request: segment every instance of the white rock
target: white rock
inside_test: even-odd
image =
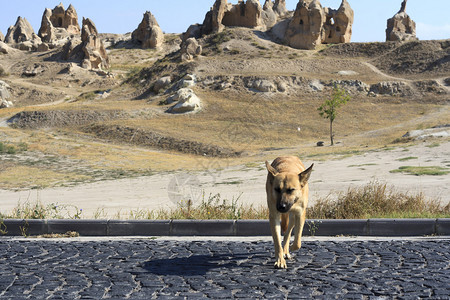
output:
[[[169,109],[169,112],[174,113],[180,113],[195,112],[201,109],[201,102],[197,95],[191,89],[187,88],[179,89],[176,94],[169,98],[172,101],[179,101]]]
[[[339,71],[338,74],[338,75],[347,76],[358,75],[358,73],[352,70],[341,70],[343,71]]]
[[[274,84],[274,83],[268,80],[260,79],[258,79],[253,82],[253,88],[261,92],[275,92],[277,89]]]

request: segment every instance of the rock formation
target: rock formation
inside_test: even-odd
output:
[[[275,0],[273,7],[273,11],[279,16],[281,17],[286,15],[288,12],[287,8],[286,7],[286,0]]]
[[[238,2],[238,4],[229,6],[225,12],[221,23],[225,26],[235,26],[253,28],[263,27],[262,12],[262,8],[259,0],[247,0],[246,2],[242,1]]]
[[[294,15],[290,21],[285,34],[285,39],[291,47],[302,49],[313,49],[323,43],[346,43],[351,41],[352,27],[354,17],[354,13],[347,1],[343,0],[338,10],[334,10],[330,8],[323,8],[318,0],[300,0],[295,10]]]
[[[156,20],[156,18],[151,14],[152,13],[148,11],[144,14],[143,19],[136,30],[132,34],[132,40],[137,42],[141,44],[143,49],[151,48],[155,48],[159,47],[163,44],[164,40],[164,34]]]
[[[285,37],[289,45],[294,48],[303,49],[313,49],[322,43],[322,37],[323,25],[326,20],[324,11],[319,1],[317,0],[309,1],[311,0],[300,0],[297,6],[293,17],[290,22],[286,31]]]
[[[228,8],[227,0],[216,0],[213,6],[210,10],[206,15],[202,27],[202,34],[207,34],[221,32],[224,28],[222,22],[224,15]]]
[[[26,19],[19,16],[14,26],[9,27],[5,38],[5,42],[9,44],[18,44],[24,42],[33,40],[35,38],[35,34],[33,29],[29,22]]]
[[[2,108],[6,108],[14,106],[13,105],[12,101],[7,100],[11,97],[9,96],[11,96],[9,91],[10,87],[8,84],[3,81],[0,81],[0,109]]]
[[[195,38],[189,38],[184,42],[182,43],[180,52],[182,61],[189,61],[202,54],[202,46],[200,45],[199,44]]]
[[[174,95],[170,97],[170,102],[178,101],[178,102],[167,110],[171,113],[178,114],[192,112],[198,112],[201,108],[201,101],[197,95],[196,95],[192,89],[187,88],[183,88],[179,90]]]
[[[84,54],[84,59],[82,63],[82,67],[86,69],[109,69],[109,59],[103,44],[101,40],[98,36],[98,32],[96,28],[94,23],[88,17],[87,19],[83,18],[81,38],[82,42],[82,50]]]
[[[403,0],[401,7],[398,13],[391,18],[387,20],[386,41],[401,41],[401,42],[418,40],[416,36],[416,24],[409,16],[406,12],[406,4],[407,0]]]
[[[264,30],[273,26],[277,20],[277,15],[274,10],[275,4],[279,11],[284,11],[283,8],[284,1],[278,0],[274,4],[269,0],[265,2],[264,9],[258,0],[248,0],[246,1],[240,0],[236,5],[230,4],[225,0],[216,0],[213,6],[206,15],[201,30],[202,34],[207,34],[221,32],[225,26],[237,26],[251,28],[258,28]]]
[[[53,41],[65,38],[71,35],[76,35],[80,34],[80,27],[78,23],[78,17],[75,9],[71,4],[66,11],[61,3],[52,10],[47,8],[44,12],[42,19],[40,28],[38,34],[44,42],[53,42]]]
[[[4,39],[4,36],[2,32],[0,30],[0,41],[1,43]]]
[[[33,29],[29,22],[26,19],[19,16],[14,26],[10,26],[8,30],[7,34],[5,38],[5,43],[12,45],[12,46],[21,50],[28,51],[36,50],[41,43],[41,39],[35,34]]]
[[[338,10],[334,10],[329,8],[323,8],[326,16],[326,21],[324,25],[325,34],[323,36],[322,42],[327,44],[332,43],[346,43],[350,42],[351,37],[352,33],[352,26],[354,18],[354,13],[352,9],[346,0],[343,0]]]

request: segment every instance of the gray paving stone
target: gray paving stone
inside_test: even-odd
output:
[[[450,278],[450,240],[445,238],[425,240],[341,241],[304,241],[300,250],[294,253],[287,270],[274,270],[273,244],[267,241],[198,241],[137,239],[88,241],[78,240],[19,240],[0,238],[0,299],[44,298],[59,299],[98,299],[102,298],[123,299],[150,299],[209,298],[220,299],[239,298],[290,299],[313,298],[322,299],[339,298],[344,299],[421,298],[449,299],[448,283]]]

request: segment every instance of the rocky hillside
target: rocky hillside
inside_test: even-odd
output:
[[[250,163],[280,154],[327,153],[337,148],[315,146],[318,141],[328,141],[328,122],[319,116],[317,108],[330,94],[334,85],[339,85],[349,92],[351,100],[341,111],[335,124],[335,137],[343,152],[365,147],[374,148],[390,144],[408,130],[450,124],[450,113],[448,107],[450,83],[449,62],[450,52],[449,41],[425,41],[323,45],[315,50],[298,50],[280,43],[270,33],[244,28],[228,28],[221,32],[181,43],[182,36],[165,34],[163,43],[156,49],[142,49],[131,42],[129,35],[99,35],[106,49],[110,65],[106,70],[82,68],[78,62],[63,59],[63,48],[57,47],[41,52],[26,52],[11,48],[1,55],[1,88],[9,93],[8,100],[13,106],[0,109],[0,137],[5,145],[27,145],[27,150],[7,159],[9,168],[19,165],[25,168],[46,168],[59,176],[68,176],[63,182],[76,181],[81,174],[87,174],[87,181],[116,175],[144,174],[150,170],[197,169],[219,168],[237,161]],[[42,155],[53,157],[45,164]],[[60,169],[62,159],[66,168]],[[36,164],[28,163],[34,157]]]

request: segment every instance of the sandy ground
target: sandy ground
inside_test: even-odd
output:
[[[124,218],[130,211],[145,209],[153,210],[175,208],[178,201],[189,198],[195,203],[200,203],[203,197],[207,198],[211,194],[220,194],[222,199],[239,199],[243,204],[266,205],[265,182],[267,172],[262,161],[260,165],[250,168],[244,166],[222,169],[224,170],[193,173],[175,173],[78,185],[74,187],[56,188],[15,192],[7,190],[0,190],[1,213],[8,213],[21,202],[29,201],[33,203],[38,200],[45,204],[57,203],[74,205],[83,210],[82,218],[92,218],[96,212],[102,211],[101,217],[116,218],[119,211]],[[405,148],[401,147],[388,150],[370,151],[366,153],[349,157],[326,160],[305,160],[305,165],[316,164],[310,180],[310,205],[313,205],[316,199],[341,191],[345,191],[352,186],[362,186],[374,180],[391,185],[398,191],[407,192],[412,194],[422,192],[429,197],[438,198],[445,204],[450,202],[450,174],[439,176],[419,176],[388,172],[402,166],[450,166],[450,141],[442,141],[432,147],[427,143]],[[398,160],[407,157],[418,157],[405,161]]]

